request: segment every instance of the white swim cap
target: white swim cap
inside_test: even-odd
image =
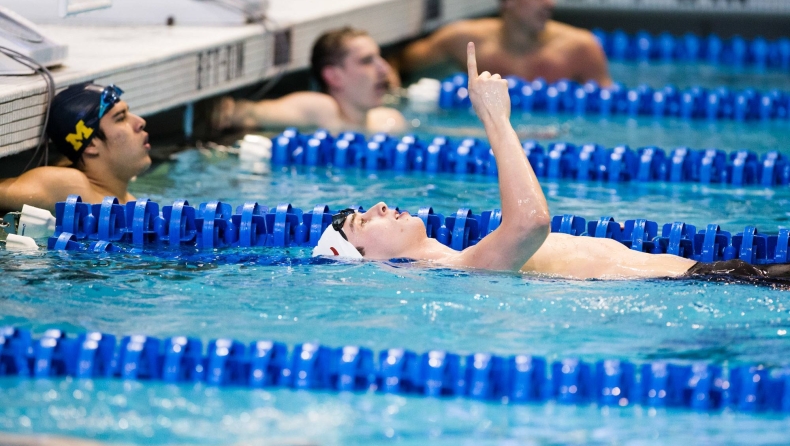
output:
[[[312,256],[327,256],[351,259],[362,259],[363,257],[357,249],[348,241],[343,238],[339,232],[330,225],[326,229],[319,240],[317,245],[312,252]]]

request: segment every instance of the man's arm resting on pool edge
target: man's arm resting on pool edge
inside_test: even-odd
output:
[[[0,179],[0,210],[7,211],[20,211],[25,204],[53,211],[56,203],[60,201],[65,201],[69,194],[78,194],[87,202],[94,202],[97,195],[92,189],[89,181],[85,175],[77,169],[62,167],[49,166],[32,169],[15,178]]]
[[[223,98],[213,119],[215,128],[222,129],[231,127],[236,128],[260,128],[268,126],[308,126],[323,125],[327,115],[332,116],[338,113],[337,104],[331,96],[322,93],[312,92],[296,92],[277,99],[270,99],[258,101],[243,100],[234,100],[230,98]]]
[[[497,163],[502,211],[502,223],[495,231],[481,240],[478,244],[463,251],[454,263],[459,265],[485,269],[518,271],[542,245],[550,231],[550,219],[548,207],[541,187],[525,155],[515,131],[510,123],[510,103],[506,81],[495,75],[485,72],[478,76],[475,56],[474,45],[470,43],[468,49],[469,91],[474,108],[483,123]]]

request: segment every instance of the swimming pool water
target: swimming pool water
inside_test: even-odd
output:
[[[669,84],[674,85],[681,89],[697,86],[708,88],[717,88],[722,86],[732,89],[744,89],[751,88],[761,90],[770,90],[777,89],[785,91],[790,90],[790,77],[786,72],[779,69],[761,69],[754,67],[741,67],[714,65],[703,63],[684,63],[680,62],[666,63],[655,61],[648,63],[619,61],[609,63],[611,78],[628,86],[636,86],[642,84],[647,84],[654,88],[659,88]]]
[[[660,88],[670,84],[682,89],[698,86],[710,89],[724,87],[731,89],[742,89],[751,88],[761,90],[770,90],[777,89],[790,92],[790,75],[779,69],[761,69],[754,67],[739,67],[701,63],[651,61],[647,63],[635,61],[615,61],[609,60],[610,78],[632,88],[645,83],[653,88]],[[414,74],[411,79],[424,76],[442,79],[466,68],[447,63]],[[485,66],[480,66],[479,70],[487,70]]]
[[[56,253],[18,254],[0,249],[0,325],[17,325],[40,333],[49,327],[70,331],[97,330],[117,335],[196,336],[205,341],[224,336],[243,341],[273,339],[292,345],[313,340],[330,346],[361,345],[377,350],[398,346],[414,350],[443,349],[458,353],[537,354],[552,360],[560,358],[695,361],[726,363],[758,362],[771,366],[786,364],[789,349],[790,303],[788,292],[750,285],[678,281],[575,282],[519,275],[431,268],[413,264],[313,262],[307,249],[258,248],[176,256]],[[444,400],[382,395],[178,386],[144,382],[0,379],[0,432],[47,433],[116,442],[154,444],[534,444],[786,444],[790,418],[775,414],[709,413],[552,404],[511,406],[454,399]],[[243,172],[236,157],[221,152],[189,150],[156,167],[131,185],[132,194],[165,204],[185,197],[192,204],[218,199],[236,205],[252,199],[269,206],[285,201],[306,210],[316,204],[369,206],[380,200],[414,211],[425,204],[446,215],[464,206],[479,212],[500,206],[496,179],[480,176],[409,174],[316,168],[284,168],[264,177]],[[572,213],[589,219],[611,214],[617,221],[643,217],[663,223],[681,220],[699,227],[713,222],[734,233],[751,223],[768,233],[790,222],[790,189],[689,184],[543,181],[552,214]],[[520,130],[555,128],[558,134],[541,142],[561,141],[582,144],[709,148],[788,152],[790,133],[786,122],[748,123],[585,117],[513,114],[513,123]],[[680,65],[642,67],[631,63],[613,63],[613,77],[627,84],[666,84],[790,89],[786,75],[735,72],[731,69]],[[472,135],[482,127],[467,110],[429,114],[403,109],[418,134],[445,129]]]
[[[526,113],[514,111],[511,117],[514,126],[522,139],[536,139],[543,145],[553,142],[569,142],[575,144],[595,143],[610,148],[625,144],[634,149],[647,146],[656,146],[668,151],[678,147],[697,149],[715,148],[729,152],[746,149],[761,154],[776,150],[790,154],[790,126],[787,121],[779,120],[764,122],[739,123],[727,120],[713,121],[699,120],[687,121],[677,118],[655,119],[651,117],[632,118],[621,116],[602,118],[592,115],[577,117],[570,114],[550,115],[542,112]],[[416,133],[435,134],[446,134],[459,137],[484,137],[483,131],[473,110],[442,110],[432,113],[421,112],[417,107],[405,106],[402,111]]]
[[[789,349],[790,304],[787,292],[744,284],[722,284],[686,281],[573,282],[508,274],[428,268],[410,264],[310,262],[308,249],[255,249],[165,259],[152,255],[96,255],[67,253],[18,254],[0,250],[4,293],[0,298],[0,324],[24,326],[37,332],[56,327],[69,331],[96,330],[122,335],[138,333],[155,336],[231,337],[245,342],[267,338],[293,344],[314,340],[331,346],[355,344],[373,348],[444,349],[455,352],[532,353],[554,359],[574,356],[589,360],[614,357],[637,361],[651,360],[785,363]],[[363,395],[215,388],[113,381],[23,381],[3,377],[0,387],[0,430],[19,433],[34,432],[143,443],[270,444],[366,444],[387,442],[452,444],[663,443],[778,443],[790,420],[780,415],[719,414],[549,405],[517,406],[368,394]],[[407,210],[429,204],[446,215],[465,205],[479,211],[498,207],[497,182],[482,176],[368,174],[357,170],[304,169],[286,168],[265,176],[242,174],[237,157],[192,149],[137,179],[131,192],[163,203],[185,197],[193,204],[218,198],[236,205],[250,199],[269,205],[287,201],[305,209],[322,202],[334,207],[358,204],[369,206],[380,197]],[[683,220],[699,226],[713,221],[732,231],[755,222],[762,231],[774,231],[788,220],[789,189],[704,187],[692,184],[603,184],[566,182],[544,182],[552,214],[573,213],[590,218],[613,214],[620,221],[638,216],[664,222]]]

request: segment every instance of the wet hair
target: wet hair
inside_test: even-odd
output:
[[[328,93],[328,86],[322,75],[323,69],[328,66],[334,66],[341,65],[348,52],[345,46],[345,40],[361,36],[368,36],[367,31],[346,27],[332,30],[325,33],[320,36],[313,45],[311,59],[311,74],[316,80],[322,92]]]

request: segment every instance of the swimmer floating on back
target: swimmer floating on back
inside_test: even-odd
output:
[[[80,195],[85,202],[100,203],[105,196],[116,196],[122,204],[135,199],[128,191],[129,182],[150,167],[148,134],[145,130],[146,120],[130,112],[127,103],[120,99],[123,90],[113,85],[105,87],[89,83],[71,86],[55,96],[50,107],[50,119],[47,130],[48,136],[57,149],[71,161],[71,167],[46,166],[34,168],[15,178],[0,179],[0,211],[20,211],[24,204],[54,211],[55,203],[65,201],[70,194]]]
[[[498,74],[478,73],[474,44],[470,42],[467,47],[469,83],[469,94],[475,111],[482,122],[495,156],[499,175],[502,221],[499,227],[476,244],[459,252],[427,236],[423,221],[404,212],[398,212],[380,202],[363,214],[349,209],[335,215],[331,226],[325,230],[313,254],[379,260],[402,258],[430,261],[439,265],[506,271],[532,272],[570,279],[620,279],[726,275],[730,277],[769,278],[789,274],[790,265],[773,265],[757,268],[738,260],[705,264],[669,254],[649,254],[631,250],[615,240],[550,233],[549,210],[541,187],[526,157],[510,121],[510,103],[507,84]]]

